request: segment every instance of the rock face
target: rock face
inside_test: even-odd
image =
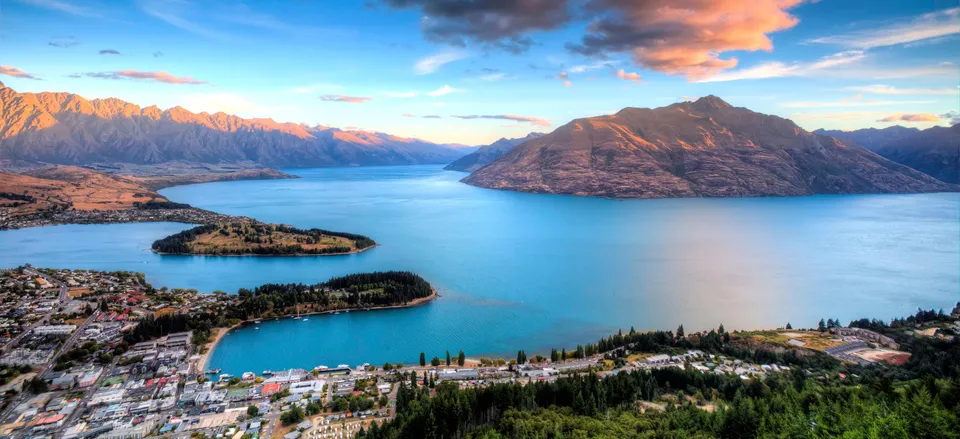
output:
[[[693,102],[680,103],[657,109],[626,108],[614,115],[575,120],[540,138],[526,142],[462,180],[466,183],[482,187],[534,192],[627,198],[785,196],[861,193],[901,193],[951,191],[958,189],[920,172],[887,160],[859,146],[805,131],[789,120],[734,107],[712,95]]]
[[[951,127],[934,127],[921,131],[916,129],[897,126],[880,130],[868,129],[845,132],[817,130],[845,141],[851,141],[869,149],[892,161],[911,167],[934,177],[942,181],[954,184],[960,183],[960,123]]]
[[[510,139],[506,138],[502,138],[489,145],[482,146],[474,152],[463,157],[446,166],[444,169],[449,170],[467,172],[473,172],[492,162],[518,145],[526,141],[542,137],[544,133],[531,133],[524,137]]]
[[[470,152],[417,139],[401,138],[387,134],[276,122],[271,119],[245,119],[223,113],[193,113],[180,107],[162,110],[154,106],[144,108],[115,98],[88,100],[70,93],[19,93],[0,84],[0,157],[6,160],[18,160],[77,165],[101,162],[122,162],[140,164],[152,164],[176,160],[205,163],[249,161],[263,166],[292,167],[386,165],[448,163]]]

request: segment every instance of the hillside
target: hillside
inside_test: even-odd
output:
[[[466,183],[482,187],[534,192],[630,198],[782,196],[860,193],[904,193],[950,191],[958,189],[917,171],[887,160],[859,146],[805,131],[789,120],[734,107],[713,95],[691,102],[679,103],[656,109],[626,108],[613,115],[575,120],[540,138],[526,142],[487,166],[462,179]]]
[[[896,126],[880,130],[874,129],[865,129],[846,132],[817,130],[845,141],[849,140],[873,151],[888,159],[921,171],[942,181],[955,184],[960,182],[960,124],[949,127],[933,127],[922,131],[915,129]]]
[[[542,137],[544,133],[531,133],[524,137],[510,139],[506,138],[502,138],[489,145],[482,146],[474,152],[463,157],[446,166],[444,169],[448,170],[468,172],[473,172],[492,162],[518,145],[528,140]]]
[[[879,148],[888,143],[906,138],[919,132],[920,130],[916,128],[910,128],[897,125],[881,129],[873,128],[869,128],[850,131],[836,130],[830,130],[818,129],[812,133],[834,137],[845,142],[852,142],[870,150],[876,152]]]
[[[147,187],[127,179],[73,166],[52,166],[32,171],[29,175],[0,173],[0,205],[10,208],[12,217],[48,210],[65,210],[72,209],[84,211],[95,210],[119,210],[130,209],[151,201],[165,203],[169,201]]]
[[[343,130],[327,127],[275,122],[271,119],[245,119],[223,113],[193,113],[180,107],[161,110],[155,106],[145,108],[114,98],[88,100],[71,93],[20,93],[0,84],[0,154],[5,159],[76,165],[117,162],[140,164],[155,164],[175,160],[204,163],[251,162],[260,166],[283,167],[355,166],[370,165],[446,164],[471,151],[416,139],[402,138],[383,133]]]

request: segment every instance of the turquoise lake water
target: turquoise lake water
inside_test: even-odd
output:
[[[728,330],[784,326],[811,327],[821,318],[895,317],[912,313],[918,307],[951,308],[960,298],[960,194],[832,196],[738,199],[615,200],[515,193],[475,188],[458,182],[465,174],[443,170],[438,166],[290,170],[304,178],[293,180],[227,182],[169,188],[161,192],[172,200],[216,211],[307,228],[314,227],[366,234],[382,245],[359,255],[324,257],[220,257],[158,256],[149,252],[151,241],[192,226],[172,223],[59,226],[0,232],[0,267],[31,263],[35,266],[143,271],[152,285],[233,291],[269,282],[317,282],[335,275],[374,270],[412,270],[432,282],[443,296],[427,305],[408,309],[309,317],[308,321],[287,320],[267,322],[229,334],[212,354],[210,365],[230,373],[345,363],[415,361],[422,350],[430,357],[463,349],[469,357],[490,354],[514,355],[519,347],[534,352],[594,341],[619,329],[673,329],[682,323],[688,331],[725,325]]]

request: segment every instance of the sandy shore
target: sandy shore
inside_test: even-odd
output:
[[[405,308],[413,307],[423,305],[439,297],[439,295],[435,289],[432,289],[432,295],[425,297],[416,299],[406,304],[372,308],[350,308],[320,311],[299,314],[301,317],[306,316],[329,314],[333,314],[339,312],[347,312],[374,311]],[[251,319],[239,323],[228,328],[217,328],[217,332],[211,342],[206,345],[207,349],[206,353],[202,354],[197,364],[200,366],[199,373],[203,373],[207,368],[207,364],[211,354],[216,346],[225,335],[233,330],[255,322],[261,319]],[[280,318],[288,318],[292,315],[286,315]]]

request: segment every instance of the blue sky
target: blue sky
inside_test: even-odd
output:
[[[576,118],[613,113],[624,107],[657,107],[712,93],[738,106],[790,118],[806,129],[947,125],[958,110],[960,11],[955,1],[843,1],[757,0],[753,2],[677,0],[675,10],[620,0],[519,0],[506,7],[494,1],[416,0],[238,2],[230,0],[10,0],[3,2],[0,80],[20,92],[68,91],[90,98],[117,97],[140,105],[181,106],[193,111],[223,111],[246,117],[268,117],[281,121],[373,130],[439,142],[481,144],[534,131],[550,131]]]

